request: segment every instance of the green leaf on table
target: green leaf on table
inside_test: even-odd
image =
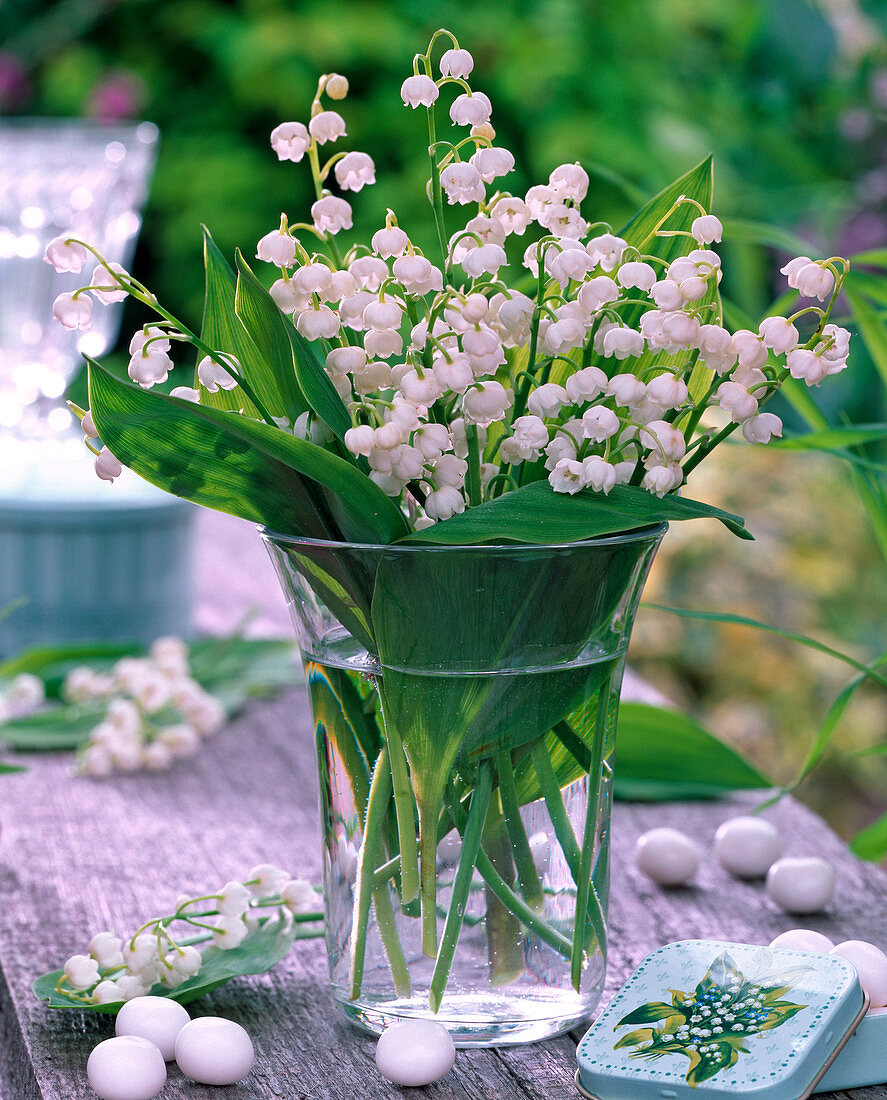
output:
[[[104,716],[105,708],[73,706],[61,706],[14,719],[0,726],[0,742],[9,748],[22,752],[65,751],[77,749],[87,741],[91,732]]]
[[[189,656],[191,675],[208,691],[221,701],[229,715],[234,714],[249,699],[268,695],[303,681],[298,662],[298,648],[293,642],[275,639],[249,639],[235,636],[228,638],[201,639],[191,645]]]
[[[295,923],[287,927],[274,918],[269,918],[236,947],[225,950],[211,946],[202,951],[203,961],[199,973],[174,989],[170,989],[158,983],[149,990],[150,995],[163,997],[187,1004],[209,993],[234,978],[265,973],[284,958],[303,929],[302,925]],[[74,1009],[114,1015],[119,1011],[122,1002],[92,1005],[86,1005],[72,1000],[60,993],[56,987],[63,974],[63,970],[57,970],[39,977],[32,984],[32,990],[38,999],[47,1003],[48,1007],[59,1009]]]
[[[407,534],[407,525],[396,504],[350,462],[315,445],[261,422],[118,382],[98,364],[90,359],[89,382],[91,412],[102,439],[119,460],[153,484],[185,499],[297,536],[360,542],[389,543]]]
[[[638,487],[618,485],[606,496],[587,489],[573,495],[555,493],[546,480],[531,483],[409,536],[405,541],[459,545],[493,542],[519,542],[533,544],[551,544],[573,542],[637,529],[661,523],[698,518],[716,518],[741,539],[753,539],[742,518],[707,504],[672,495],[660,498]]]
[[[692,719],[679,711],[637,703],[622,702],[619,710],[614,777],[615,792],[618,798],[636,801],[660,801],[715,797],[733,790],[770,788],[774,783],[733,749],[715,737]]]
[[[0,763],[0,775],[5,774],[19,773],[27,770],[25,767],[17,765],[11,765]]]

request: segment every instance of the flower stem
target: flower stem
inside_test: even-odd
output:
[[[601,952],[606,950],[606,933],[600,901],[591,881],[591,867],[594,850],[599,806],[604,744],[607,734],[607,723],[610,706],[610,693],[606,683],[600,687],[595,723],[591,765],[588,775],[588,795],[579,870],[576,880],[577,892],[571,959],[571,981],[576,993],[580,992],[582,972],[587,962],[586,946],[588,942],[586,919],[592,924]]]
[[[377,924],[394,983],[396,993],[400,996],[407,997],[411,996],[411,982],[408,966],[397,931],[395,914],[387,884],[373,887],[373,901]]]
[[[359,856],[353,913],[351,973],[351,998],[356,999],[361,992],[370,904],[373,897],[373,885],[376,857],[381,838],[381,825],[391,794],[391,774],[387,746],[382,748],[374,767],[366,813],[365,826]]]
[[[497,754],[498,789],[505,823],[511,845],[513,858],[522,895],[529,905],[541,913],[544,902],[541,882],[537,871],[524,826],[521,818],[510,751]]]
[[[556,838],[562,850],[571,873],[578,888],[581,862],[581,854],[572,825],[566,812],[561,793],[544,739],[540,739],[533,747],[531,755]],[[592,777],[589,772],[589,784]]]
[[[396,723],[388,720],[380,686],[380,705],[391,773],[401,862],[401,903],[408,903],[419,895],[419,859],[416,835],[415,802],[410,782],[405,751]]]
[[[437,1012],[446,986],[457,942],[463,921],[465,906],[480,847],[481,837],[492,791],[492,768],[489,761],[484,761],[479,768],[463,838],[462,847],[444,930],[441,940],[429,989],[429,1001],[432,1011]]]
[[[474,507],[482,502],[481,466],[477,425],[466,423],[465,430],[468,453],[468,468],[466,482],[469,498],[469,504]]]

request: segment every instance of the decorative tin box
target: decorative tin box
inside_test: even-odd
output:
[[[853,966],[838,956],[697,939],[668,944],[647,956],[579,1043],[577,1082],[581,1092],[598,1100],[643,1100],[649,1098],[713,1100],[725,1097],[752,1096],[757,1100],[801,1100],[811,1093],[865,1013],[868,1004]]]

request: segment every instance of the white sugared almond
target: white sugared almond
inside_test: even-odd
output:
[[[246,1030],[235,1022],[218,1017],[202,1017],[190,1021],[179,1032],[175,1045],[175,1055],[178,1066],[186,1076],[199,1083],[214,1085],[230,1085],[239,1082],[250,1072],[254,1062],[254,1051],[252,1042]]]
[[[635,860],[639,869],[656,883],[665,886],[685,885],[694,878],[700,864],[700,851],[693,839],[670,827],[658,827],[648,831],[638,839],[635,850]]]
[[[780,839],[777,829],[768,821],[760,817],[742,816],[725,821],[717,830],[714,843],[714,853],[721,866],[731,874],[742,879],[763,877],[780,855]]]
[[[170,1062],[175,1056],[176,1039],[183,1026],[189,1022],[190,1018],[185,1008],[177,1002],[165,997],[144,996],[134,998],[123,1005],[116,1017],[115,1028],[116,1036],[137,1036],[147,1040],[159,1048],[165,1060]]]
[[[830,939],[821,933],[811,929],[797,928],[790,929],[776,937],[768,946],[772,949],[788,949],[817,952],[825,954],[831,952],[834,945]]]
[[[869,996],[872,1009],[887,1007],[887,955],[876,946],[865,941],[851,940],[835,945],[830,954],[841,956],[853,964],[859,975],[860,983]]]
[[[443,1025],[435,1021],[417,1018],[403,1020],[387,1028],[379,1038],[376,1050],[376,1063],[381,1075],[395,1084],[416,1087],[422,1086],[438,1081],[452,1068],[455,1058],[455,1046],[449,1033]]]
[[[834,871],[829,863],[818,857],[786,857],[775,862],[769,870],[766,881],[766,891],[774,902],[789,913],[810,914],[821,911],[833,897],[835,882]]]
[[[163,1088],[166,1082],[166,1066],[162,1053],[154,1044],[145,1039],[135,1036],[120,1036],[103,1041],[92,1050],[87,1063],[87,1075],[91,1086],[101,1100],[152,1100]]]

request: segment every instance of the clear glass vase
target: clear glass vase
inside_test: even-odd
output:
[[[327,941],[333,994],[350,1020],[376,1033],[403,1016],[432,1016],[447,1026],[457,1044],[480,1046],[534,1041],[567,1031],[592,1015],[603,987],[607,945],[608,846],[615,725],[626,648],[641,589],[665,526],[561,546],[351,545],[264,534],[292,611],[313,707],[320,779]]]

